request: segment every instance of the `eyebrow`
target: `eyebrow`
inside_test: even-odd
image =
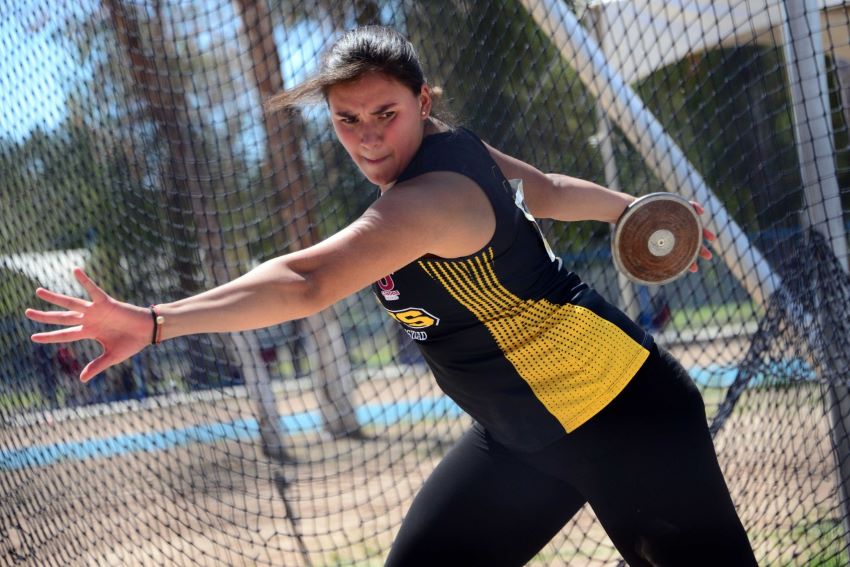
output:
[[[381,106],[369,114],[376,115],[381,114],[385,112],[399,103],[396,102],[391,102]],[[352,113],[344,111],[337,111],[335,114],[338,116],[347,118],[356,116]]]

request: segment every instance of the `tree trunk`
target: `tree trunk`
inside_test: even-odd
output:
[[[216,285],[229,280],[224,253],[224,243],[215,208],[215,195],[210,195],[210,188],[203,185],[200,180],[210,178],[204,163],[196,158],[191,132],[187,131],[190,122],[187,101],[182,87],[168,67],[168,61],[175,57],[164,58],[163,53],[168,47],[168,42],[164,40],[157,3],[155,17],[149,20],[151,39],[159,44],[152,47],[145,45],[137,18],[120,0],[105,0],[116,35],[130,61],[130,67],[134,82],[147,104],[147,109],[161,138],[165,140],[169,158],[163,165],[166,196],[170,211],[180,217],[172,221],[172,227],[179,232],[176,260],[182,291],[195,294],[204,287],[195,277],[198,271],[190,259],[195,241],[201,252],[201,267],[206,286]],[[198,337],[187,337],[189,344],[188,352],[194,369],[203,372],[210,366],[204,354],[205,349]],[[225,375],[237,370],[231,364],[233,347],[225,341]],[[193,224],[196,228],[193,236],[185,227]],[[183,213],[187,208],[192,211],[190,215]]]
[[[180,124],[167,104],[158,84],[159,79],[156,62],[145,54],[138,23],[134,17],[129,16],[121,0],[103,0],[108,9],[113,29],[129,61],[134,82],[148,106],[148,111],[156,126],[157,132],[167,140],[171,159],[165,164],[163,177],[168,179],[165,188],[169,215],[176,214],[182,216],[184,209],[182,195],[189,195],[190,188],[186,174],[178,169],[184,161],[181,155],[183,148],[178,142],[183,138],[179,132]],[[181,288],[188,292],[200,291],[200,287],[195,277],[195,266],[188,259],[191,240],[185,217],[172,222],[178,232],[177,242],[176,266],[179,276]]]
[[[267,143],[267,172],[273,187],[280,190],[283,206],[279,209],[290,249],[298,250],[316,243],[321,239],[312,216],[316,207],[315,194],[307,189],[307,174],[298,143],[304,138],[304,128],[301,116],[297,111],[264,114],[263,120]],[[331,307],[322,312],[298,322],[298,328],[310,344],[311,370],[326,429],[335,437],[360,432],[351,398],[353,386],[350,363],[338,319]],[[259,95],[262,101],[285,88],[273,33],[272,22],[265,0],[238,0],[237,5],[242,16],[252,64],[251,69]]]

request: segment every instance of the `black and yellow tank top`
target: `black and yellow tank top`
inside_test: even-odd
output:
[[[535,450],[576,429],[607,405],[623,389],[648,357],[652,337],[563,266],[551,251],[524,202],[521,183],[507,181],[481,141],[468,130],[460,129],[426,136],[416,155],[398,179],[398,183],[431,171],[457,172],[473,180],[487,195],[495,213],[496,227],[491,241],[475,255],[459,258],[423,257],[374,283],[373,289],[380,303],[418,345],[442,390],[504,445],[525,450]]]

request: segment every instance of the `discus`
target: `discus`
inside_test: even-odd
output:
[[[659,285],[671,282],[682,276],[697,259],[702,245],[703,227],[693,205],[684,197],[670,193],[652,193],[637,199],[628,206],[615,225],[611,242],[613,259],[616,268],[633,282],[649,285]]]

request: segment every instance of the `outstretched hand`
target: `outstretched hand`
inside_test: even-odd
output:
[[[702,245],[698,256],[706,260],[710,260],[713,256],[711,252],[704,243]],[[703,228],[703,236],[705,241],[711,242],[716,240],[716,235],[711,231],[706,228]],[[695,201],[690,201],[698,215],[703,215],[705,211],[701,204]],[[698,266],[696,261],[689,268],[690,272],[694,273],[698,271]]]
[[[96,340],[104,351],[84,367],[80,375],[81,381],[86,382],[104,370],[129,358],[150,344],[153,324],[149,310],[113,299],[92,281],[81,268],[75,268],[72,273],[89,295],[90,301],[64,295],[42,288],[36,289],[36,294],[40,299],[64,309],[63,311],[42,311],[28,308],[25,313],[28,318],[36,322],[65,326],[63,329],[34,334],[31,338],[35,343],[54,343],[73,342],[86,339]]]

